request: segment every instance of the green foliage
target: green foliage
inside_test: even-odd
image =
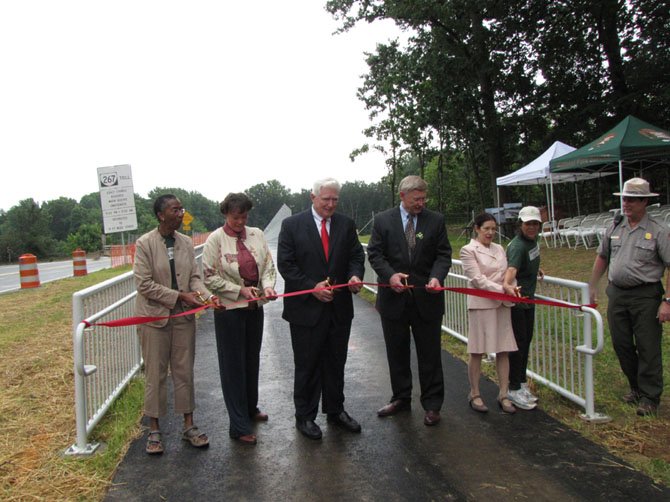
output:
[[[244,192],[253,201],[254,205],[252,210],[249,214],[248,225],[263,228],[268,224],[276,213],[286,201],[291,192],[277,180],[270,180],[270,181],[252,186]]]
[[[81,225],[75,234],[68,235],[67,240],[67,248],[70,253],[76,249],[79,248],[87,252],[97,251],[101,249],[101,241],[102,229],[100,224],[97,223],[93,224],[87,224]]]
[[[73,210],[77,205],[77,202],[73,199],[65,197],[61,197],[54,200],[45,202],[41,208],[50,215],[51,221],[50,228],[53,238],[57,240],[62,240],[66,239],[71,230],[71,217]]]
[[[156,226],[156,219],[153,210],[153,201],[161,195],[170,193],[178,197],[182,203],[183,207],[194,217],[192,228],[199,231],[204,231],[213,230],[223,224],[223,218],[219,210],[218,203],[208,199],[198,192],[185,190],[180,188],[171,188],[157,187],[149,192],[148,197],[148,211],[153,219],[153,224],[148,228],[152,228]],[[142,234],[149,229],[142,229]]]
[[[392,195],[408,157],[418,164],[417,174],[430,177],[434,209],[447,212],[455,199],[470,208],[492,207],[496,188],[495,179],[526,164],[556,140],[580,146],[630,114],[666,128],[670,120],[670,92],[666,83],[670,68],[670,39],[666,36],[670,23],[670,12],[667,2],[645,0],[622,2],[616,0],[535,2],[527,0],[465,2],[461,0],[329,0],[325,7],[341,24],[340,31],[352,30],[358,22],[393,21],[408,34],[402,46],[396,39],[377,46],[376,51],[365,56],[369,68],[357,95],[369,112],[371,125],[362,132],[372,141],[353,150],[352,158],[374,149],[385,153],[389,167],[388,185]],[[540,188],[512,189],[500,188],[501,201],[544,202]],[[597,204],[602,211],[601,184],[587,183],[582,203]],[[577,201],[568,187],[559,187],[556,195],[566,197],[562,204],[577,212]]]
[[[25,199],[8,211],[0,228],[0,252],[9,259],[16,259],[20,254],[31,253],[37,256],[48,256],[54,248],[55,244],[50,232],[51,217],[49,213],[41,208],[33,199]]]

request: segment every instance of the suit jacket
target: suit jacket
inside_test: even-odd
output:
[[[195,258],[193,244],[190,237],[175,231],[174,258],[178,290],[171,289],[171,270],[165,242],[158,229],[154,229],[137,239],[133,272],[138,293],[136,297],[135,310],[137,316],[168,316],[178,301],[179,292],[186,292],[199,291],[206,297],[210,295],[201,278]],[[164,327],[169,320],[164,319],[146,324],[155,327]],[[187,316],[190,320],[195,316]]]
[[[409,274],[408,284],[425,287],[431,277],[437,278],[442,285],[451,267],[451,248],[448,238],[444,218],[441,214],[424,208],[417,216],[415,249],[410,260],[409,252],[399,206],[375,215],[372,232],[367,249],[369,262],[377,274],[379,283],[388,284],[391,276],[398,272]],[[381,315],[391,319],[399,319],[403,313],[409,298],[409,293],[398,294],[385,286],[378,290],[376,305]],[[442,316],[445,310],[443,293],[438,294],[428,293],[421,287],[412,292],[419,314],[427,320]]]
[[[464,273],[468,280],[469,287],[500,293],[504,292],[502,284],[507,266],[507,260],[505,250],[498,244],[492,242],[489,248],[473,238],[468,245],[463,247],[460,252]],[[467,303],[468,309],[490,309],[497,308],[503,304],[510,307],[515,303],[472,296],[467,296]]]
[[[311,208],[283,220],[278,240],[278,251],[277,262],[278,270],[284,279],[286,293],[314,288],[317,283],[329,278],[332,284],[347,283],[353,275],[363,278],[365,254],[358,238],[354,221],[347,216],[337,213],[333,214],[330,224],[329,245],[329,258],[327,262]],[[326,305],[310,294],[284,298],[283,318],[291,323],[308,327],[316,325]],[[353,305],[351,293],[347,288],[339,288],[334,294],[333,307],[338,320],[351,320],[353,316]]]
[[[240,292],[244,284],[239,272],[239,264],[237,258],[237,239],[226,234],[222,226],[209,235],[204,245],[202,261],[206,285],[221,298],[233,303],[242,300]],[[262,290],[268,287],[275,288],[276,270],[263,231],[254,227],[245,227],[246,238],[244,244],[256,262],[259,274],[259,282],[258,287]],[[233,309],[246,307],[246,302],[226,308]],[[268,299],[257,300],[259,304],[266,304]]]

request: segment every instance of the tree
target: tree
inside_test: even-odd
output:
[[[149,200],[147,201],[151,216],[155,220],[155,216],[153,212],[153,202],[160,196],[166,194],[172,194],[179,198],[183,206],[194,218],[192,225],[194,230],[203,231],[212,231],[223,223],[223,218],[219,210],[219,206],[217,202],[208,199],[198,192],[194,191],[187,191],[181,188],[157,187],[149,192]]]
[[[45,258],[49,256],[54,248],[55,243],[50,230],[51,218],[48,212],[44,210],[31,198],[20,201],[18,205],[11,208],[6,214],[5,219],[0,230],[0,248],[2,255],[12,259],[24,253],[33,253],[39,258]]]
[[[87,252],[97,251],[101,249],[101,241],[102,229],[101,225],[96,223],[97,224],[82,224],[75,234],[68,235],[67,240],[68,252],[70,253],[76,249],[79,248]]]
[[[65,240],[70,232],[72,211],[77,206],[77,202],[73,199],[65,197],[60,198],[42,203],[42,209],[50,215],[51,223],[50,227],[53,237],[57,240]]]
[[[265,183],[258,184],[248,188],[245,192],[253,202],[254,206],[249,215],[248,224],[254,226],[264,229],[284,203],[289,199],[290,191],[278,181],[273,179]]]

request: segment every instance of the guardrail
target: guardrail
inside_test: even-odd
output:
[[[581,418],[592,423],[609,421],[610,417],[595,412],[594,396],[593,357],[603,350],[604,338],[602,317],[598,311],[589,307],[584,307],[580,310],[537,305],[533,340],[530,351],[527,375],[584,408]],[[537,299],[556,300],[577,305],[589,304],[588,284],[549,276],[545,276],[544,281],[538,281]],[[467,295],[446,291],[445,300],[446,309],[442,328],[444,332],[467,344],[468,321]],[[445,283],[446,287],[467,287],[467,279],[463,274],[461,260],[453,260],[452,267]],[[376,282],[376,276],[369,263],[366,256],[364,282]],[[376,288],[365,286],[370,291],[376,294]],[[597,344],[593,348],[594,333]]]
[[[65,455],[89,455],[95,452],[100,444],[88,442],[88,436],[129,382],[141,370],[142,362],[140,346],[135,326],[109,328],[102,326],[85,327],[84,320],[90,323],[126,317],[134,315],[134,306],[133,301],[137,293],[132,271],[80,291],[73,294],[73,330],[76,436],[76,442],[65,451]],[[197,261],[201,263],[201,252],[204,245],[195,246]]]

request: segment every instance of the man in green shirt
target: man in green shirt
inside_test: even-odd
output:
[[[507,251],[508,268],[505,275],[504,284],[510,286],[516,282],[520,296],[534,298],[538,277],[543,277],[543,273],[540,267],[540,252],[537,240],[541,224],[541,217],[539,209],[533,206],[526,206],[520,210],[519,215],[521,222],[518,234],[512,240],[508,246]],[[510,379],[508,397],[515,407],[526,410],[536,409],[538,399],[530,391],[527,385],[526,376],[530,346],[533,335],[535,312],[535,306],[531,304],[520,303],[511,308],[512,325],[518,349],[516,352],[510,352]]]

